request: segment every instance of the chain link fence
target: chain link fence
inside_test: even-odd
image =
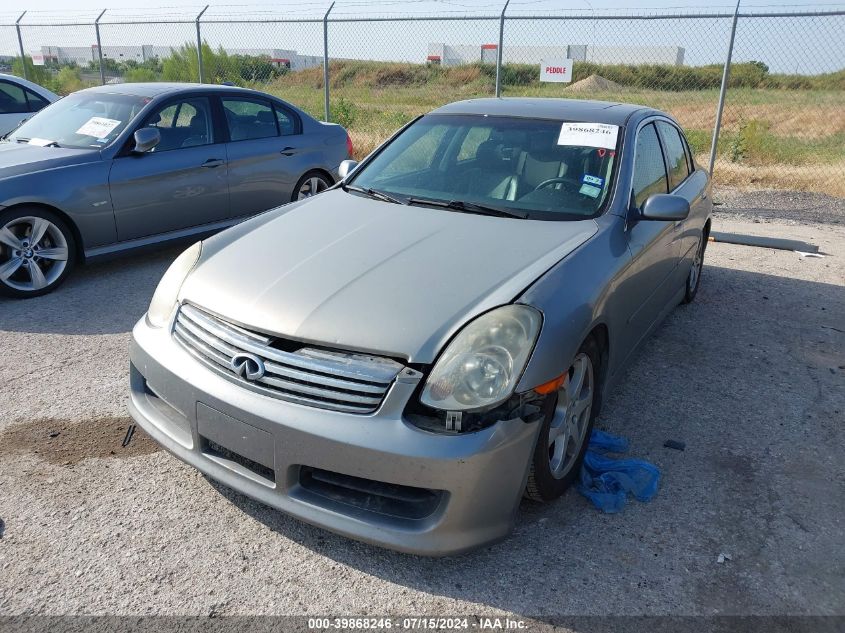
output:
[[[414,3],[402,4],[401,13],[377,15],[363,11],[363,3],[350,0],[324,6],[310,1],[281,15],[262,9],[223,14],[218,9],[198,6],[193,13],[141,15],[118,9],[51,19],[49,14],[15,16],[0,12],[0,71],[23,75],[63,95],[94,84],[148,81],[197,81],[241,85],[269,91],[318,116],[349,128],[358,154],[363,156],[411,118],[454,100],[495,95],[559,97],[640,103],[670,112],[684,127],[700,163],[712,165],[719,185],[820,191],[845,197],[845,7],[815,11],[775,12],[728,10],[693,13],[642,11],[569,11],[537,16],[520,9],[518,1],[509,13],[492,4],[480,15],[451,11],[422,15],[413,13]],[[540,82],[541,64],[573,59],[571,82]]]

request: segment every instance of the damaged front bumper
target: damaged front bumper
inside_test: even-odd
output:
[[[438,556],[458,553],[504,538],[512,528],[540,423],[511,419],[472,433],[447,435],[425,431],[408,422],[402,414],[420,379],[396,379],[378,410],[369,415],[339,413],[291,403],[250,391],[206,368],[174,341],[168,328],[151,328],[143,319],[134,327],[130,354],[131,416],[159,443],[182,460],[229,487],[305,521],[355,539],[409,553]]]

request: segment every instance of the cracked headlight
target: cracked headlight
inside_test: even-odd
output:
[[[512,395],[530,356],[540,330],[542,319],[540,312],[526,305],[506,305],[481,315],[463,328],[448,345],[431,372],[420,397],[422,404],[435,409],[451,411],[470,411],[488,408],[500,404]]]
[[[147,322],[154,327],[162,327],[166,325],[178,297],[179,291],[186,277],[194,267],[199,259],[202,248],[202,242],[197,242],[180,254],[167,270],[156,288],[147,313]]]

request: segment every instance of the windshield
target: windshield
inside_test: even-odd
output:
[[[40,145],[55,145],[72,148],[102,148],[116,138],[145,105],[150,99],[138,96],[82,92],[74,94],[63,98],[40,111],[7,136],[10,142],[28,143]]]
[[[518,212],[531,219],[581,219],[599,214],[609,196],[619,130],[615,125],[479,115],[428,115],[408,128],[369,163],[354,174],[350,182],[361,190],[369,190],[421,205],[427,199],[437,202],[459,202]]]

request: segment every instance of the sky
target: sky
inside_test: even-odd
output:
[[[69,9],[67,0],[5,0],[0,14],[18,14],[26,9],[31,14],[50,14],[66,16],[98,12],[106,7],[123,14],[172,15],[195,15],[206,3],[211,6],[210,12],[225,15],[250,13],[257,14],[271,12],[276,15],[319,14],[329,5],[329,0],[306,0],[299,2],[272,0],[239,1],[235,0],[159,0],[159,5],[153,0],[147,8],[135,0],[73,0],[73,9]],[[664,8],[705,11],[709,10],[732,9],[736,2],[729,0],[642,0],[638,3],[622,0],[511,0],[509,13],[545,13],[564,10],[602,10],[652,8]],[[403,2],[388,0],[337,0],[334,12],[350,14],[413,12],[431,14],[462,13],[499,13],[504,0],[407,0]],[[836,3],[831,0],[808,1],[794,0],[745,0],[741,5],[749,10],[785,8],[789,9],[845,7],[845,2]]]
[[[673,13],[731,13],[735,4],[730,0],[641,0],[636,4],[623,0],[511,0],[507,15],[579,15],[581,20],[513,20],[506,23],[505,46],[555,46],[573,44],[604,46],[648,45],[684,47],[686,65],[722,63],[732,20],[706,18],[666,20],[593,20],[592,16],[610,13],[653,13],[657,10]],[[93,27],[37,26],[62,22],[92,22],[103,7],[108,7],[101,29],[104,44],[176,46],[195,39],[193,24],[131,25],[108,24],[136,20],[192,20],[205,4],[202,0],[150,0],[150,8],[134,0],[74,0],[70,10],[67,0],[4,0],[0,6],[0,55],[17,51],[16,29],[8,26],[25,10],[23,34],[28,53],[43,45],[90,46],[94,42]],[[213,47],[290,49],[306,55],[322,55],[322,24],[273,23],[272,19],[322,17],[329,0],[226,0],[210,3],[202,35]],[[820,73],[845,68],[845,16],[818,18],[769,18],[739,21],[734,61],[762,60],[775,72]],[[479,45],[498,41],[498,20],[422,22],[340,23],[330,25],[330,56],[364,59],[424,61],[430,42]],[[344,18],[378,15],[495,16],[500,12],[504,0],[337,0],[331,17]],[[743,0],[743,12],[764,12],[814,10],[845,10],[845,1]],[[220,24],[225,19],[258,20],[255,24]]]

